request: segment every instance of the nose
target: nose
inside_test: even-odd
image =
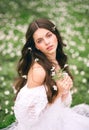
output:
[[[48,39],[46,37],[44,40],[46,45],[48,45],[50,43]]]

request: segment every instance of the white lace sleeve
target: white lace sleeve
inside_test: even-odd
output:
[[[72,102],[72,96],[70,91],[68,95],[68,96],[63,102],[64,106],[69,107],[70,107],[70,106]]]
[[[35,88],[30,89],[26,86],[22,88],[18,95],[15,103],[14,110],[16,118],[19,123],[27,125],[25,124],[27,124],[31,125],[35,123],[38,119],[39,116],[46,106],[48,102],[47,99],[46,92],[44,86],[40,86]]]

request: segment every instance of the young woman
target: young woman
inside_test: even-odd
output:
[[[86,116],[77,113],[69,107],[71,103],[71,97],[70,90],[73,84],[73,80],[68,68],[67,61],[67,57],[63,50],[63,48],[65,45],[62,40],[61,36],[56,27],[52,22],[46,19],[37,19],[37,20],[33,22],[30,24],[26,33],[26,42],[22,50],[22,55],[18,65],[18,72],[19,76],[15,84],[15,87],[17,91],[17,95],[14,107],[14,111],[16,118],[16,122],[6,129],[13,130],[88,130],[89,128],[89,118]],[[89,108],[86,104],[85,108],[88,109],[87,111],[89,114]],[[82,107],[77,107],[80,108]]]

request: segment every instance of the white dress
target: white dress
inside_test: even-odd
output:
[[[71,101],[71,97],[70,93],[69,95],[65,101],[66,102],[62,102],[61,99],[62,98],[57,99],[52,105],[48,105],[48,102],[46,92],[44,85],[34,88],[28,88],[26,84],[20,91],[17,96],[14,107],[14,111],[16,118],[17,121],[10,126],[2,130],[89,130],[89,117],[88,117],[84,115],[85,113],[89,114],[89,106],[87,105],[81,105],[77,107],[73,108],[69,108]],[[80,109],[80,114],[78,114],[79,112]]]

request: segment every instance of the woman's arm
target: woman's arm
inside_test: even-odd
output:
[[[14,109],[15,114],[16,118],[18,121],[20,123],[27,126],[29,123],[29,126],[33,124],[37,121],[39,116],[43,110],[44,110],[47,105],[48,102],[44,84],[43,84],[45,79],[45,75],[46,75],[44,70],[41,66],[36,63],[37,64],[34,64],[32,68],[29,71],[28,76],[27,83],[19,92],[16,99]]]
[[[35,63],[31,68],[29,71],[28,76],[27,82],[28,86],[28,87],[33,88],[39,86],[43,84],[45,79],[46,73],[42,66],[37,63]]]

